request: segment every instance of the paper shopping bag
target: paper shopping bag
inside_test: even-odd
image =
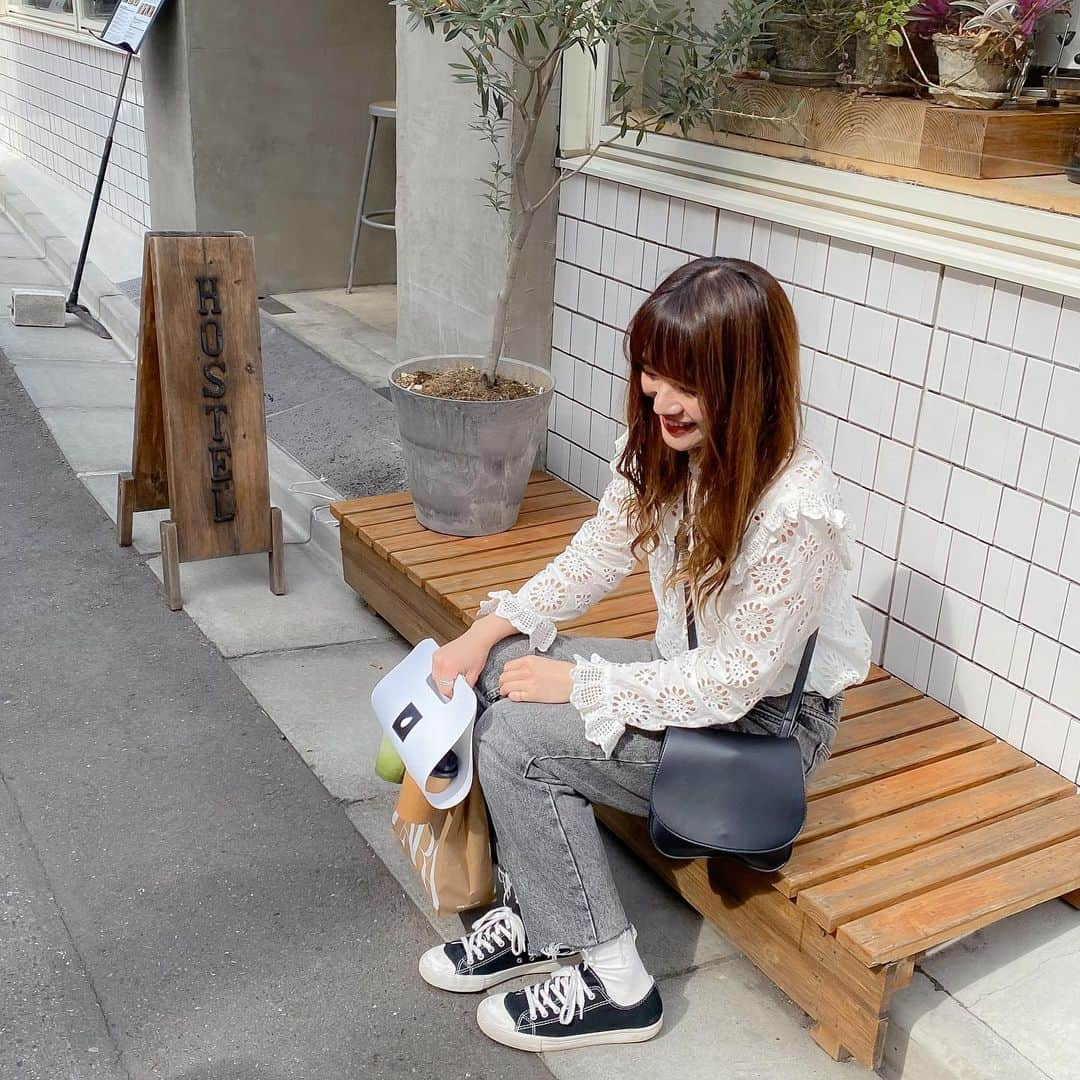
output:
[[[410,775],[406,774],[392,820],[392,829],[405,851],[435,912],[443,916],[487,905],[494,899],[495,892],[487,811],[479,784],[475,779],[466,799],[443,811],[431,806]]]

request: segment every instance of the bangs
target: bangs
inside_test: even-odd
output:
[[[716,337],[709,332],[708,319],[686,289],[674,289],[669,291],[657,291],[646,300],[631,321],[626,340],[629,363],[634,374],[639,376],[646,367],[671,382],[696,393],[702,385],[701,365],[715,361]]]

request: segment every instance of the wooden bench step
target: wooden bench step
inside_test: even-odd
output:
[[[933,800],[970,788],[1000,776],[1032,767],[1034,762],[1006,743],[996,742],[947,759],[916,767],[880,780],[810,801],[801,840],[805,842]]]
[[[619,599],[626,596],[634,595],[639,597],[643,612],[651,616],[654,630],[656,618],[655,608],[651,604],[651,583],[647,572],[643,569],[628,576],[612,594],[591,611],[600,611],[605,615],[610,608]],[[480,603],[487,599],[490,589],[481,588],[450,594],[448,598],[454,602],[460,612],[465,625],[471,624],[478,612]],[[514,592],[528,580],[528,577],[504,583],[501,587]]]
[[[974,931],[1011,914],[1019,912],[1080,887],[1080,835],[1040,849],[892,905],[880,911],[838,926],[836,937],[869,966],[880,965]]]
[[[920,699],[924,696],[919,691],[900,680],[891,676],[872,682],[866,682],[847,691],[844,696],[842,714],[842,719],[853,719],[886,707]]]
[[[827,931],[835,931],[840,924],[850,922],[980,871],[1080,835],[1080,796],[1066,796],[926,845],[890,861],[874,864],[835,880],[799,892],[797,903]]]
[[[839,729],[832,750],[833,758],[860,748],[888,741],[924,729],[938,726],[956,718],[954,711],[930,698],[921,697],[898,705],[884,707],[858,717],[848,717]]]
[[[957,719],[950,722],[884,742],[875,743],[830,759],[815,774],[807,786],[807,797],[811,800],[900,773],[919,765],[932,763],[996,741],[993,734],[966,720]]]
[[[431,544],[392,554],[390,562],[410,572],[423,564],[452,558],[474,556],[482,553],[491,558],[491,553],[554,537],[562,537],[564,546],[580,525],[574,518],[568,520],[528,527],[507,536],[503,534]]]
[[[814,842],[800,842],[776,883],[776,887],[789,897],[801,896],[803,890],[861,868],[922,848],[933,841],[1071,794],[1075,791],[1074,786],[1047,768],[1037,765],[1030,769],[1006,775],[944,797],[836,833]]]
[[[875,664],[863,684],[847,691],[831,757],[808,784],[808,820],[789,863],[776,875],[758,875],[728,860],[676,862],[661,858],[651,846],[642,820],[599,807],[598,816],[703,915],[711,920],[818,1023],[811,1034],[834,1057],[848,1051],[869,1068],[881,1062],[889,1000],[911,977],[915,960],[924,950],[1058,895],[1080,905],[1080,796],[1070,782]],[[595,502],[550,476],[533,474],[516,527],[498,536],[463,538],[431,533],[416,522],[407,493],[346,501],[331,507],[341,523],[343,570],[349,583],[411,642],[430,636],[444,642],[470,625],[491,590],[515,590],[559,552],[595,510]],[[655,632],[656,612],[647,571],[640,565],[614,592],[560,631],[573,635],[648,639]]]

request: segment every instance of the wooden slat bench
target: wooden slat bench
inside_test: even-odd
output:
[[[769,878],[726,860],[668,861],[652,849],[642,820],[603,809],[597,812],[606,825],[705,917],[709,919],[816,1022],[811,1034],[836,1059],[850,1055],[871,1069],[881,1063],[890,997],[910,981],[917,958],[928,949],[1058,896],[1080,907],[1080,798],[1074,785],[983,729],[875,666],[865,683],[847,692],[833,756],[810,780],[807,824],[787,867]],[[489,590],[519,586],[563,548],[596,503],[549,475],[533,474],[518,522],[507,534],[465,539],[432,533],[417,524],[407,492],[341,502],[331,507],[340,524],[344,577],[370,605],[412,643],[429,636],[443,642],[468,627]],[[654,633],[657,612],[643,567],[585,615],[562,628],[568,633],[641,639]]]

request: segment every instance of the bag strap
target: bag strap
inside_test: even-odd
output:
[[[806,679],[811,663],[819,631],[815,630],[807,640],[789,697],[780,736],[789,737],[793,734],[803,700]],[[689,648],[692,650],[698,647],[695,614],[688,584],[684,582],[684,601],[685,605]],[[684,491],[683,506],[684,518],[688,511],[686,496]]]
[[[783,726],[780,733],[784,737],[790,736],[794,730],[802,703],[806,678],[809,670],[818,634],[816,629],[810,636],[806,644],[789,698]]]

